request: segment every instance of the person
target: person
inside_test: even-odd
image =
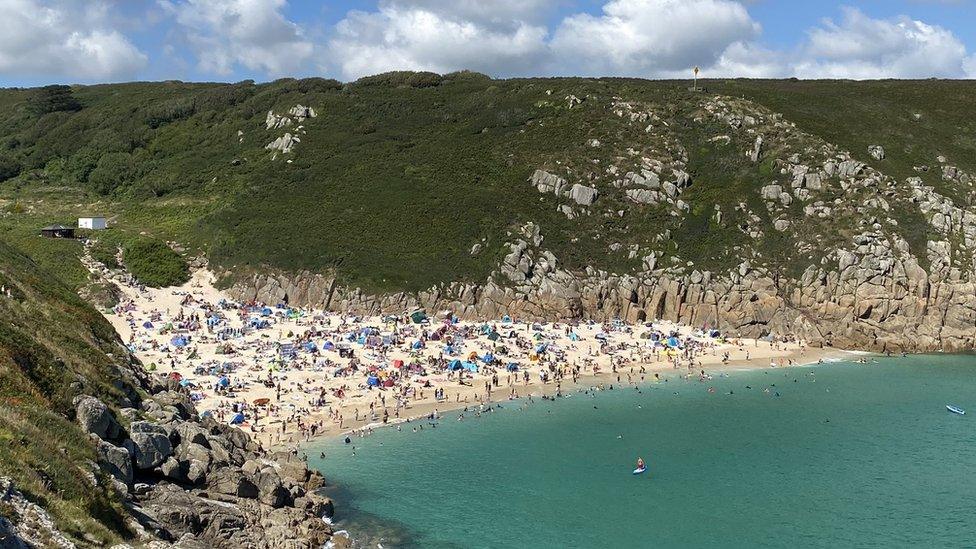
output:
[[[645,469],[645,463],[642,457],[637,458],[637,467],[636,467],[638,470]]]

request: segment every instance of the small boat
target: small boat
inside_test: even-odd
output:
[[[643,467],[635,469],[634,468],[633,473],[634,475],[638,475],[643,473],[646,471],[646,467]]]
[[[962,409],[958,407],[951,405],[946,405],[946,409],[951,412],[960,415],[964,415],[966,414],[965,410]]]

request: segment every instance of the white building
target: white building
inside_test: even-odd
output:
[[[106,218],[101,216],[93,216],[89,217],[80,217],[78,221],[78,229],[86,229],[99,230],[106,229]]]

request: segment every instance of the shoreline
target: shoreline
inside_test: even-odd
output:
[[[201,413],[211,413],[218,421],[237,424],[267,451],[295,451],[314,440],[348,434],[361,428],[396,424],[474,406],[603,385],[625,385],[689,375],[810,363],[833,356],[853,356],[849,351],[811,346],[787,334],[757,340],[664,320],[631,324],[615,320],[603,321],[568,319],[543,323],[504,319],[475,322],[423,316],[422,320],[400,316],[366,317],[319,310],[236,302],[214,286],[215,275],[203,268],[194,272],[189,281],[178,287],[157,289],[141,287],[123,275],[90,262],[92,272],[118,284],[122,299],[107,317],[135,355],[157,375],[166,376],[185,386]]]
[[[555,382],[545,383],[533,382],[528,388],[537,389],[512,399],[498,393],[486,402],[450,402],[444,409],[440,409],[441,402],[419,402],[408,408],[414,414],[386,422],[356,422],[356,426],[335,432],[323,432],[300,442],[273,446],[271,450],[288,451],[297,450],[306,453],[310,446],[358,434],[365,429],[371,431],[390,428],[428,419],[431,413],[436,412],[441,419],[470,407],[508,402],[530,398],[553,397],[559,388]],[[877,353],[826,347],[797,349],[782,358],[795,361],[792,365],[776,366],[761,363],[761,359],[735,360],[726,364],[710,364],[705,374],[770,370],[781,370],[802,367],[839,362],[859,356],[871,356]],[[561,385],[562,391],[567,393],[600,385],[615,385],[617,373],[608,372],[582,376],[578,382]],[[694,373],[657,364],[649,366],[645,377],[669,372],[683,377]],[[653,379],[620,382],[621,386],[636,386],[653,383]],[[661,374],[661,383],[668,378]]]

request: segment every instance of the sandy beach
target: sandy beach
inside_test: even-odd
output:
[[[712,374],[722,370],[793,366],[851,355],[842,350],[811,348],[787,335],[756,341],[663,321],[635,325],[578,321],[536,323],[504,318],[489,322],[455,321],[449,314],[429,312],[382,317],[362,317],[262,303],[237,304],[214,286],[214,274],[199,269],[184,286],[163,289],[141,288],[123,275],[92,263],[89,268],[119,285],[125,297],[106,315],[133,352],[151,371],[178,379],[190,392],[200,411],[248,430],[265,447],[293,447],[314,437],[336,436],[367,426],[380,426],[514,398],[565,393],[584,387],[632,385],[691,375],[706,384]]]

